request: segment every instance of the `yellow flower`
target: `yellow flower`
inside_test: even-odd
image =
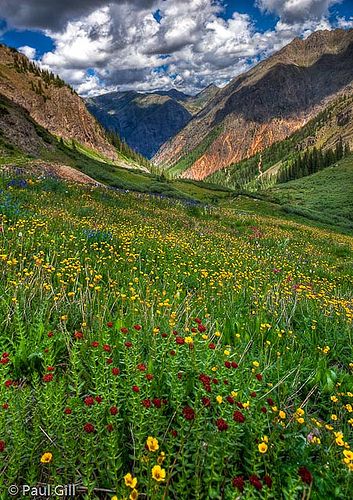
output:
[[[353,452],[350,450],[343,450],[343,453],[346,459],[350,460],[348,461],[353,461]]]
[[[304,414],[305,413],[303,409],[302,408],[298,408],[296,411],[296,413],[298,417],[302,417]]]
[[[161,468],[160,465],[155,465],[152,469],[152,478],[159,482],[165,481],[166,473],[165,469]]]
[[[336,440],[335,439],[337,445],[340,446],[344,446],[344,444],[345,444],[343,439],[341,437],[337,437]]]
[[[158,450],[159,448],[158,440],[157,439],[150,436],[147,439],[147,440],[146,444],[149,451],[154,452]]]
[[[285,419],[286,417],[286,413],[284,411],[280,410],[279,412],[279,416],[281,419]]]
[[[137,483],[137,478],[133,477],[131,473],[127,473],[124,477],[125,485],[133,489],[136,487]]]
[[[263,454],[267,452],[268,448],[267,444],[265,442],[261,442],[258,446],[259,452]]]
[[[165,453],[163,452],[162,451],[158,457],[157,461],[159,465],[161,465],[165,459]]]
[[[118,497],[116,495],[112,497],[111,500],[118,500]]]
[[[230,351],[228,350],[224,350],[224,354],[227,356],[231,355],[230,354]]]
[[[193,338],[191,337],[186,337],[185,339],[185,343],[188,344],[192,344],[193,342]]]
[[[257,367],[255,368],[259,367],[259,362],[255,361],[252,362],[254,363],[252,363],[254,367]]]
[[[53,453],[47,452],[43,454],[40,460],[42,464],[43,463],[50,463],[52,460],[52,454]]]
[[[297,419],[297,421],[299,424],[303,424],[305,422],[304,418],[301,417]]]
[[[331,420],[336,421],[337,421],[338,418],[336,414],[332,414],[331,416]]]
[[[135,489],[134,488],[130,495],[129,499],[132,500],[137,500],[139,494],[137,490]]]
[[[216,398],[217,401],[220,405],[223,401],[223,400],[222,396],[218,395]]]

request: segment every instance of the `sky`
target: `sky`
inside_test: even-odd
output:
[[[147,91],[175,88],[190,94],[195,94],[212,83],[222,87],[236,76],[281,48],[296,37],[305,37],[318,29],[353,28],[353,0],[59,0],[0,0],[0,42],[16,48],[43,67],[58,74],[75,88],[81,96],[90,96],[116,90],[128,90]]]

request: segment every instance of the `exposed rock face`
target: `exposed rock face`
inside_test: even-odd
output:
[[[72,139],[112,160],[117,158],[115,150],[109,143],[102,128],[90,114],[87,109],[83,100],[66,85],[57,85],[54,81],[46,82],[39,76],[29,70],[19,71],[18,66],[28,67],[28,59],[23,55],[0,44],[0,93],[4,95],[27,110],[34,120],[53,134],[68,139]]]
[[[164,143],[174,136],[191,120],[192,116],[200,111],[218,91],[218,87],[211,85],[195,96],[189,96],[174,89],[149,93],[138,93],[133,91],[123,92],[114,92],[87,99],[88,108],[97,119],[108,129],[117,132],[132,148],[148,158],[152,157]]]
[[[223,89],[219,91],[203,110],[173,139],[164,145],[154,157],[154,161],[160,165],[172,165],[195,149],[211,131],[218,127],[220,131],[217,137],[196,161],[182,175],[187,178],[203,179],[214,172],[261,151],[275,142],[283,139],[306,123],[342,91],[353,79],[353,30],[318,31],[305,40],[296,39],[276,54],[259,64],[248,72],[236,78]]]

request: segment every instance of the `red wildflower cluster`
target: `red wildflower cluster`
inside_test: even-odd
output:
[[[303,482],[310,485],[312,483],[313,479],[312,475],[308,469],[306,467],[302,466],[298,469],[298,473],[300,477]]]
[[[83,428],[86,433],[93,433],[95,432],[95,428],[93,424],[89,423],[86,423]]]
[[[42,380],[46,383],[48,383],[52,381],[53,379],[53,374],[51,373],[47,373],[49,374],[45,374],[42,378]]]
[[[249,478],[249,482],[258,490],[260,490],[264,487],[263,486],[259,477],[255,475],[251,475]]]
[[[195,413],[194,411],[191,407],[187,406],[183,408],[183,415],[185,419],[190,421],[195,419]]]
[[[112,369],[112,373],[114,376],[118,376],[120,373],[120,369],[116,367],[113,367]]]
[[[226,431],[228,428],[229,427],[227,422],[222,418],[220,418],[216,420],[216,424],[219,431]]]
[[[5,449],[6,445],[4,441],[2,440],[0,440],[0,452],[3,452]]]
[[[233,415],[233,420],[239,423],[244,423],[245,421],[245,416],[239,411],[235,411]]]
[[[110,411],[110,414],[114,416],[118,414],[118,408],[116,406],[112,406],[109,411]]]
[[[208,392],[211,392],[211,382],[212,378],[205,374],[200,374],[199,379],[203,385],[204,389]]]

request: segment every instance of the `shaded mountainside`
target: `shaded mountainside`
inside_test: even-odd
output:
[[[119,159],[115,149],[108,141],[102,128],[88,111],[83,100],[68,86],[59,78],[47,72],[43,72],[35,65],[29,61],[27,57],[8,47],[0,45],[0,93],[27,110],[33,119],[52,134],[68,140],[74,140],[86,147],[91,149],[111,160]]]
[[[195,96],[189,96],[174,89],[149,93],[138,93],[134,91],[120,92],[114,92],[87,99],[87,105],[90,111],[105,128],[116,132],[126,141],[128,145],[146,157],[151,158],[165,142],[176,135],[191,119],[193,115],[201,110],[216,93],[219,89],[212,85]]]
[[[174,172],[187,178],[203,179],[216,171],[263,151],[277,141],[283,140],[295,131],[302,127],[350,84],[353,79],[353,30],[318,31],[305,40],[296,39],[276,54],[235,79],[223,89],[219,91],[203,110],[174,138],[163,146],[153,159],[156,163],[167,168],[173,167]]]

